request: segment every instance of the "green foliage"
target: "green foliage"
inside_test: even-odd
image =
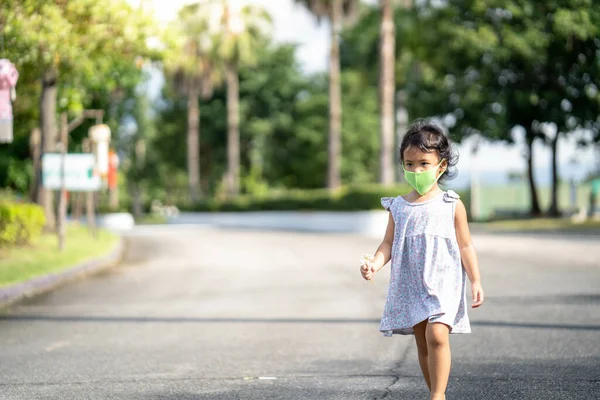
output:
[[[0,186],[8,186],[21,191],[30,184],[32,167],[29,148],[29,134],[39,124],[40,78],[45,72],[52,70],[57,71],[57,112],[68,111],[71,119],[82,109],[94,108],[108,110],[105,119],[115,135],[122,119],[130,110],[126,101],[133,96],[133,90],[141,81],[144,75],[144,69],[140,68],[144,59],[154,60],[160,57],[160,53],[148,47],[148,39],[158,31],[153,22],[143,10],[135,9],[125,0],[107,1],[76,0],[72,1],[22,0],[0,5],[0,30],[5,40],[6,57],[16,65],[20,75],[17,87],[17,99],[13,106],[15,142],[10,145],[0,145]],[[71,133],[70,151],[81,151],[81,142],[91,123],[87,122]],[[118,147],[120,139],[116,137],[113,143]]]
[[[212,92],[213,85],[221,83],[222,75],[217,67],[218,59],[215,53],[215,45],[209,31],[210,21],[210,15],[207,9],[197,3],[184,6],[179,12],[177,20],[173,22],[165,34],[164,40],[168,45],[163,64],[165,73],[178,92],[186,96],[197,96],[201,94],[205,98],[209,98]]]
[[[343,104],[342,109],[342,162],[341,171],[343,183],[355,185],[377,182],[379,166],[380,148],[379,125],[379,110],[377,86],[369,83],[365,75],[357,71],[347,71],[342,73],[342,92],[345,94],[342,99]]]
[[[41,233],[45,220],[43,209],[37,205],[24,203],[18,203],[0,200],[0,247],[19,245],[25,245],[36,239]]]
[[[60,2],[44,0],[24,0],[11,7],[2,10],[5,16],[4,34],[6,38],[7,55],[21,71],[31,71],[24,78],[39,79],[43,72],[52,69],[59,72],[58,82],[62,81],[59,108],[80,111],[93,94],[89,89],[102,87],[111,92],[130,85],[132,78],[131,73],[137,69],[135,57],[155,58],[159,55],[147,48],[146,40],[151,34],[152,22],[147,15],[140,10],[133,9],[126,0],[110,1],[76,0]]]
[[[446,79],[446,85],[442,86],[450,95],[452,110],[459,126],[469,127],[491,137],[507,138],[511,128],[520,124],[527,132],[528,136],[544,136],[544,132],[537,127],[541,122],[556,123],[559,132],[567,133],[581,127],[599,131],[600,96],[590,79],[600,72],[598,35],[600,23],[600,6],[594,3],[583,9],[579,0],[538,2],[521,0],[509,3],[499,1],[483,4],[476,1],[460,1],[429,14],[423,21],[426,26],[435,27],[437,38],[425,44],[430,50],[428,59],[440,78]]]

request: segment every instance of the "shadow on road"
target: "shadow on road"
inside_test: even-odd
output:
[[[28,314],[14,315],[6,314],[0,316],[0,321],[37,321],[95,323],[162,323],[185,324],[227,324],[231,323],[238,324],[379,324],[380,319],[315,318],[213,318],[191,317],[155,317],[133,316],[71,316]],[[595,331],[600,331],[600,325],[562,324],[533,323],[500,321],[472,321],[472,326],[510,328],[546,329],[584,331],[590,330]]]
[[[507,304],[512,305],[516,304],[539,305],[567,305],[600,304],[600,294],[576,294],[574,295],[554,295],[532,296],[512,296],[490,297],[486,299],[486,302],[493,304]]]

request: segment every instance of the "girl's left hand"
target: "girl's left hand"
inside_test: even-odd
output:
[[[481,283],[477,282],[473,283],[472,282],[471,289],[472,289],[473,301],[472,308],[477,308],[483,304],[484,298],[484,292]]]

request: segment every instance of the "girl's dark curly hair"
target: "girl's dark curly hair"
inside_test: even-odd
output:
[[[441,159],[447,160],[448,165],[446,170],[440,178],[442,182],[453,179],[457,176],[458,172],[456,168],[459,156],[455,147],[448,137],[449,135],[443,127],[429,119],[419,119],[414,121],[404,136],[399,150],[399,154],[402,165],[404,161],[404,151],[411,146],[419,149],[424,152],[428,153],[435,151]]]

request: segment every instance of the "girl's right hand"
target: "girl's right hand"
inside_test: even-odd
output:
[[[376,270],[372,262],[368,262],[361,265],[360,271],[362,275],[365,280],[371,280],[374,275],[376,272]]]

